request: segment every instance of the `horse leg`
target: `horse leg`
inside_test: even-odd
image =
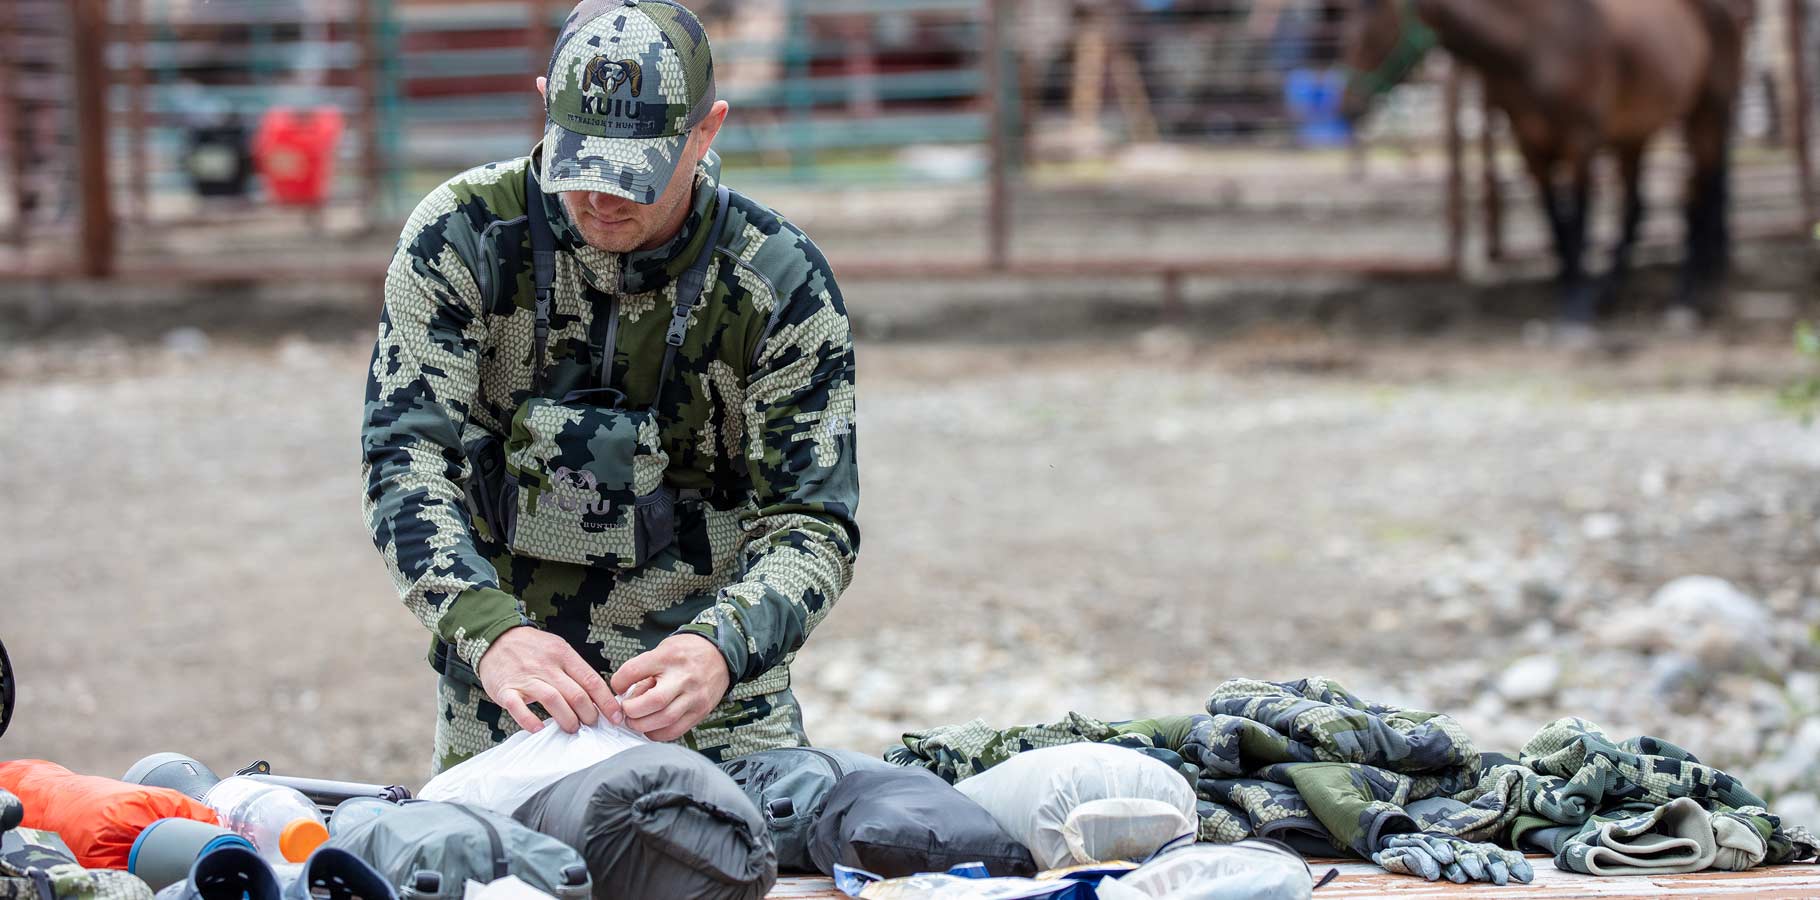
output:
[[[1574,279],[1573,268],[1568,261],[1573,257],[1570,223],[1573,204],[1572,192],[1563,190],[1556,177],[1558,159],[1554,155],[1524,147],[1524,155],[1526,164],[1540,199],[1560,268],[1557,275],[1559,289],[1565,292]]]
[[[1556,187],[1560,194],[1556,201],[1561,211],[1561,233],[1558,246],[1561,264],[1562,319],[1573,325],[1589,326],[1597,319],[1598,289],[1588,278],[1584,261],[1592,190],[1590,164],[1590,157],[1583,157],[1572,164],[1568,179]]]
[[[1638,143],[1617,147],[1617,153],[1624,196],[1624,202],[1619,240],[1614,250],[1612,264],[1600,302],[1600,313],[1609,314],[1615,307],[1630,273],[1634,248],[1645,210],[1642,180],[1642,167],[1646,145]]]
[[[1702,102],[1688,122],[1687,138],[1693,161],[1693,171],[1687,187],[1686,224],[1687,253],[1679,301],[1682,306],[1705,319],[1718,312],[1718,296],[1728,267],[1730,247],[1730,234],[1728,222],[1729,192],[1729,149],[1732,111],[1730,103],[1708,100]]]

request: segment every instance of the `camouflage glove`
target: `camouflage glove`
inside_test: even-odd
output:
[[[1521,853],[1504,850],[1490,843],[1473,843],[1441,835],[1397,834],[1384,841],[1380,850],[1371,857],[1373,861],[1393,873],[1419,876],[1430,882],[1445,877],[1451,882],[1488,881],[1503,887],[1512,879],[1526,884],[1534,878],[1533,869]]]

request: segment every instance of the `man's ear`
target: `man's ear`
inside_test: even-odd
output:
[[[535,87],[540,97],[547,99],[547,78],[543,76],[538,76],[535,80]]]
[[[697,158],[705,157],[729,113],[729,104],[723,100],[716,100],[710,111],[696,127],[694,139],[699,143],[699,151]]]

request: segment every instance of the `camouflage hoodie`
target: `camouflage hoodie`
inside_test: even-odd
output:
[[[408,219],[388,272],[379,333],[368,378],[362,438],[368,524],[406,606],[465,662],[474,666],[500,632],[524,623],[564,636],[598,671],[608,672],[674,633],[697,633],[716,643],[733,674],[728,703],[759,711],[789,684],[789,661],[849,583],[859,544],[854,420],[855,366],[845,307],[826,260],[807,236],[776,213],[735,192],[701,300],[694,311],[660,413],[669,464],[665,483],[706,497],[678,503],[675,543],[636,569],[615,571],[514,556],[495,543],[493,525],[470,511],[462,488],[472,473],[462,445],[485,433],[502,436],[530,390],[533,324],[524,174],[534,156],[472,168],[430,192]],[[618,319],[610,384],[640,409],[653,402],[677,277],[696,256],[715,214],[716,172],[704,165],[697,170],[693,209],[675,239],[656,250],[614,255],[583,244],[556,197],[534,196],[528,214],[547,215],[559,245],[545,396],[598,385],[608,321]]]

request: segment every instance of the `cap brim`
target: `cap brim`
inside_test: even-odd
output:
[[[540,184],[545,192],[587,191],[607,193],[642,204],[652,204],[668,185],[677,167],[689,133],[651,138],[610,138],[580,134],[551,123],[546,126],[540,163]]]

